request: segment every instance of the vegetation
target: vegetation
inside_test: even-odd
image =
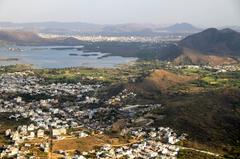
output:
[[[28,66],[23,67],[18,65],[3,67],[0,69],[0,73],[15,72],[25,70],[30,70],[40,77],[44,78],[47,83],[59,82],[76,83],[78,82],[85,83],[97,82],[106,84],[108,86],[106,90],[103,90],[102,96],[112,95],[116,94],[125,88],[137,93],[137,97],[129,104],[161,103],[165,108],[156,110],[152,113],[158,116],[162,116],[165,118],[155,120],[154,126],[168,126],[182,133],[189,134],[188,141],[181,143],[184,146],[219,153],[223,155],[227,158],[239,158],[240,128],[240,80],[240,71],[217,72],[216,70],[203,68],[189,68],[185,67],[181,68],[177,68],[170,64],[165,62],[161,62],[157,60],[149,61],[144,61],[140,60],[135,63],[130,65],[124,65],[115,69],[74,68],[62,69],[32,69]],[[190,150],[184,150],[179,153],[179,158],[197,158],[195,157],[210,159],[215,157]],[[0,122],[2,129],[6,129],[8,124],[16,127],[19,123],[7,121],[3,118],[5,122]],[[39,98],[26,95],[19,95],[28,100],[37,99]],[[77,142],[69,140],[69,143],[76,145],[82,145],[82,141]],[[70,100],[75,97],[61,97],[60,101],[66,98]],[[3,137],[0,137],[1,142],[5,142]],[[64,145],[55,143],[55,146]],[[163,89],[162,86],[168,87]],[[156,84],[152,88],[151,85]],[[148,85],[145,84],[148,80]],[[156,75],[156,69],[158,70]],[[28,122],[24,120],[23,122]]]
[[[181,53],[181,48],[173,44],[169,44],[165,43],[161,44],[157,43],[151,43],[131,42],[95,42],[93,43],[85,43],[84,46],[84,51],[94,52],[111,53],[109,54],[114,56],[131,57],[136,57],[140,59],[149,60],[155,59],[168,60],[173,59],[180,55]]]
[[[20,64],[22,65],[16,64],[18,65],[3,66],[0,67],[0,75],[4,73],[10,73],[19,72],[27,70],[32,70],[32,69],[31,65],[24,65]]]
[[[14,120],[7,118],[11,115],[8,113],[0,113],[0,146],[6,143],[7,142],[8,142],[5,137],[5,130],[10,129],[16,129],[19,125],[23,125],[28,123],[30,121],[27,119],[23,119],[25,118],[20,119],[19,118],[17,122]]]

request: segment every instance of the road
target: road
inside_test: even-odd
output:
[[[180,149],[185,150],[190,150],[202,153],[213,156],[220,158],[223,158],[221,154],[219,154],[207,151],[201,150],[196,149],[192,148],[185,147],[179,146]]]

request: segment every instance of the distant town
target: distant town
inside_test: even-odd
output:
[[[72,37],[77,39],[81,41],[96,42],[149,42],[153,43],[168,42],[173,42],[182,40],[187,35],[172,35],[154,36],[106,36],[98,35],[94,36],[74,35],[61,35],[41,33],[38,35],[43,38],[63,38]]]

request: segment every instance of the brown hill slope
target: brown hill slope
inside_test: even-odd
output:
[[[206,65],[216,65],[233,64],[238,63],[238,61],[237,60],[230,57],[226,57],[213,55],[205,55],[202,53],[198,51],[193,50],[188,48],[184,48],[183,51],[183,53],[174,60],[174,63],[179,64],[183,64]]]
[[[150,74],[150,76],[145,79],[144,82],[145,83],[149,85],[147,86],[152,86],[153,88],[164,89],[162,90],[169,88],[169,87],[184,83],[194,79],[193,77],[180,75],[172,73],[168,71],[164,70],[155,70],[154,72]]]
[[[171,87],[173,87],[196,79],[198,77],[192,76],[188,76],[176,74],[168,71],[166,70],[160,69],[154,71],[147,77],[142,81],[138,83],[133,84],[129,84],[127,87],[132,90],[136,91],[145,92],[162,91],[166,91]]]

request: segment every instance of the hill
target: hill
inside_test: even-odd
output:
[[[239,86],[234,82],[237,82],[239,77],[239,72],[235,72],[221,73],[216,75],[214,71],[187,69],[183,68],[184,69],[168,70],[159,69],[155,70],[140,81],[128,84],[124,87],[138,94],[136,101],[139,103],[162,103],[163,108],[150,112],[157,116],[153,126],[169,126],[182,133],[187,133],[189,141],[182,143],[184,146],[216,152],[222,154],[231,153],[231,151],[239,150],[240,116],[239,112],[240,112],[239,104],[240,94]],[[203,79],[209,77],[212,76],[218,80],[225,79],[226,83],[217,85],[202,85]],[[198,91],[193,92],[189,90],[199,88]],[[188,91],[180,91],[184,89]]]
[[[184,33],[195,33],[201,31],[201,29],[197,28],[194,26],[188,23],[179,23],[175,24],[171,26],[169,26],[163,29],[166,30],[167,32],[176,33],[181,33],[179,32]]]
[[[240,56],[240,33],[230,29],[227,29],[219,30],[215,28],[210,28],[199,33],[191,35],[187,37],[181,41],[179,43],[180,46],[203,52],[201,53],[203,54],[209,54],[221,56]]]
[[[194,79],[196,78],[189,76],[185,76],[177,74],[164,70],[160,69],[161,70],[156,70],[149,75],[149,77],[145,78],[143,82],[143,85],[148,87],[148,88],[150,87],[161,90],[165,90],[171,87],[176,85],[185,83]]]
[[[169,89],[175,86],[189,82],[194,80],[198,77],[194,76],[187,76],[174,73],[166,70],[160,69],[156,70],[155,70],[148,76],[141,81],[135,84],[131,84],[127,86],[129,90],[130,89],[131,89],[136,92],[152,92],[150,93],[157,92],[165,92]]]
[[[68,45],[70,46],[75,45],[80,45],[81,43],[80,41],[75,38],[54,38],[48,39],[40,37],[37,33],[28,31],[18,30],[0,30],[0,39],[1,43],[10,43],[20,45],[29,45],[27,46],[36,45],[57,45],[61,46]]]
[[[200,93],[196,94],[188,94],[184,95],[172,96],[161,97],[161,101],[166,107],[162,110],[156,113],[160,115],[165,115],[165,119],[156,121],[156,126],[165,125],[169,125],[175,129],[181,132],[185,132],[189,134],[190,143],[186,143],[186,146],[193,147],[197,147],[201,149],[206,149],[215,151],[219,151],[221,153],[230,153],[227,151],[231,151],[231,146],[239,146],[239,139],[240,128],[239,130],[240,122],[239,107],[236,105],[239,101],[240,94],[239,89],[228,89],[226,88],[224,89]]]
[[[174,59],[174,63],[179,65],[180,64],[198,65],[220,65],[224,64],[225,65],[234,64],[238,63],[238,60],[234,59],[236,58],[226,57],[211,55],[204,55],[204,53],[194,50],[186,48],[183,48],[183,51],[181,55]]]
[[[27,43],[27,42],[31,43],[35,42],[38,43],[36,42],[41,42],[44,40],[35,33],[33,32],[20,31],[16,30],[6,30],[2,31],[4,30],[0,31],[0,40],[4,41],[20,43],[23,42]]]
[[[174,61],[180,64],[209,64],[213,65],[226,64],[233,64],[239,62],[235,56],[240,56],[240,49],[239,33],[230,29],[226,29],[220,30],[210,28],[202,32],[191,35],[186,38],[182,40],[176,45],[173,43],[168,44],[154,43],[151,44],[147,43],[115,42],[101,42],[85,44],[84,50],[89,51],[98,51],[106,53],[111,53],[111,55],[121,56],[136,57],[140,59],[157,59],[165,61]],[[191,26],[184,23],[179,26],[179,28],[190,30]],[[122,26],[123,28],[127,28],[127,26]],[[174,28],[178,26],[174,26]]]

